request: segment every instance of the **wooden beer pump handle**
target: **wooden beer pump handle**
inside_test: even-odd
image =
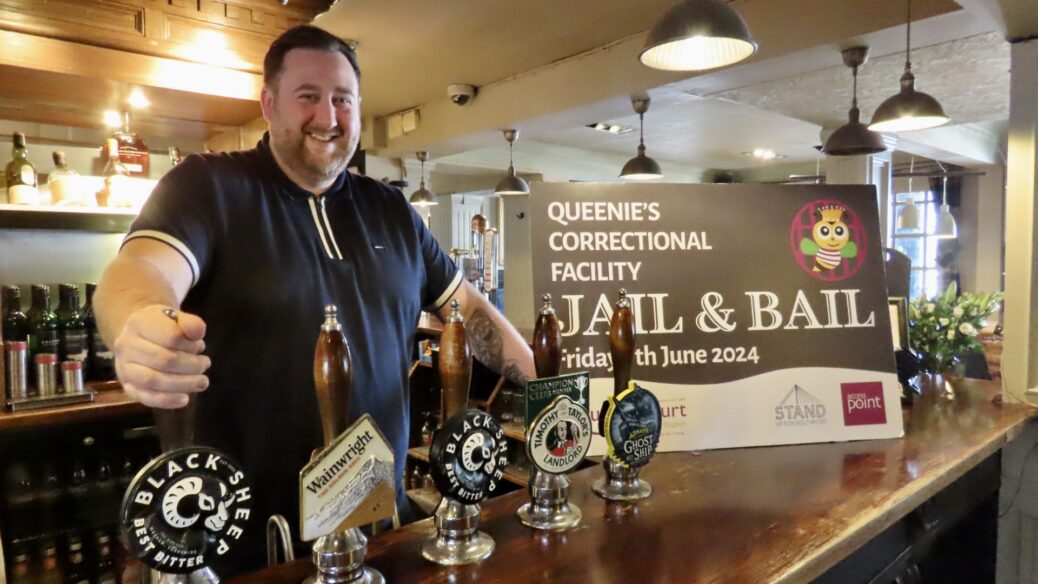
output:
[[[542,298],[543,303],[535,325],[533,341],[533,350],[537,378],[554,377],[560,375],[562,358],[561,351],[561,332],[550,294],[544,294]]]
[[[466,409],[469,395],[469,388],[472,374],[471,355],[464,326],[464,320],[460,313],[460,303],[454,299],[451,304],[451,312],[441,334],[439,347],[438,366],[442,389],[441,398],[441,426],[454,415]]]
[[[161,448],[164,453],[192,445],[194,436],[194,422],[197,400],[197,394],[192,393],[188,395],[188,405],[175,409],[153,409],[154,420]],[[167,308],[162,311],[164,315],[175,322],[179,322],[178,312],[171,308]]]
[[[337,306],[329,304],[325,306],[325,317],[314,353],[313,374],[325,446],[330,445],[336,437],[347,429],[352,375],[352,362],[348,344],[342,332],[341,325],[337,319]]]
[[[633,311],[625,289],[621,289],[611,320],[609,338],[612,361],[614,372],[614,396],[626,390],[630,382],[635,349],[636,333]]]

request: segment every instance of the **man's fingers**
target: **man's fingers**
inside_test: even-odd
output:
[[[205,345],[200,336],[196,338],[188,338],[181,323],[187,322],[191,333],[196,334],[200,331],[204,334],[205,324],[199,317],[186,313],[178,313],[160,305],[152,305],[131,315],[126,324],[123,332],[117,340],[116,352],[120,352],[119,341],[126,340],[128,345],[132,345],[133,340],[140,338],[165,348],[197,354],[203,352]],[[178,315],[176,319],[170,317],[167,312]]]
[[[153,391],[139,388],[131,383],[123,383],[123,389],[131,398],[148,407],[164,409],[177,409],[186,406],[188,402],[188,395],[184,393],[170,393]]]
[[[166,373],[135,363],[129,363],[123,362],[120,368],[120,380],[124,383],[132,384],[139,390],[173,393],[192,393],[202,391],[208,387],[208,378],[203,375],[186,375]]]
[[[135,363],[161,372],[185,375],[200,375],[207,371],[211,365],[210,358],[204,355],[198,355],[188,352],[171,350],[153,343],[142,341],[126,347],[119,356],[127,363]]]
[[[201,341],[204,337],[206,330],[206,324],[201,318],[196,315],[180,311],[178,321],[184,337],[191,341]]]

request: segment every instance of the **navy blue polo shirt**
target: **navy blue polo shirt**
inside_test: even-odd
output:
[[[402,487],[409,426],[408,374],[416,325],[422,308],[432,311],[442,306],[461,284],[461,274],[399,190],[369,178],[344,172],[322,196],[314,196],[288,179],[272,157],[267,136],[253,150],[190,156],[163,176],[125,239],[149,238],[165,242],[184,257],[195,280],[181,307],[206,321],[206,352],[211,358],[210,387],[198,397],[196,443],[217,448],[244,466],[255,496],[248,532],[233,553],[230,572],[262,567],[265,521],[274,512],[286,516],[298,538],[298,472],[323,442],[311,366],[326,303],[335,303],[352,355],[351,419],[368,412],[391,442],[396,459],[398,504],[407,506]]]

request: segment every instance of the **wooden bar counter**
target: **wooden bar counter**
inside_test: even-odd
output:
[[[574,473],[570,500],[581,508],[585,517],[578,528],[562,534],[544,534],[521,526],[514,512],[529,496],[522,490],[485,502],[482,528],[495,539],[497,547],[490,559],[475,565],[451,568],[431,564],[420,557],[419,544],[434,533],[430,519],[370,538],[368,563],[382,572],[389,582],[640,582],[805,582],[817,577],[955,481],[1017,436],[1038,412],[1027,405],[1002,404],[997,383],[961,381],[955,400],[926,395],[905,411],[905,437],[901,439],[658,454],[642,474],[656,489],[651,498],[637,503],[609,503],[593,495],[589,484],[603,473],[600,466]],[[308,558],[235,579],[231,583],[296,584],[313,571]]]

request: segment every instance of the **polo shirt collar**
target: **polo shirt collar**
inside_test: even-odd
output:
[[[270,177],[286,193],[293,198],[312,198],[313,193],[303,188],[289,178],[277,162],[270,149],[269,140],[269,132],[264,132],[263,137],[257,145],[257,150]],[[351,199],[352,179],[348,170],[344,170],[327,190],[323,192],[322,196],[332,199]]]

